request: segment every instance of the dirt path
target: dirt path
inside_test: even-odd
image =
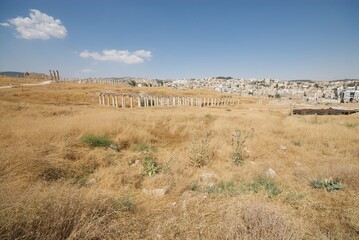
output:
[[[49,81],[44,81],[40,83],[32,84],[28,84],[12,85],[4,86],[0,86],[0,89],[5,89],[12,88],[16,86],[34,86],[43,85],[50,84],[54,81],[47,80]]]

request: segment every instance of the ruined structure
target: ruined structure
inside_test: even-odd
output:
[[[60,79],[59,71],[57,70],[49,70],[50,76],[49,74],[50,80],[52,80],[59,81]]]
[[[43,73],[29,72],[25,72],[23,77],[25,78],[32,79],[46,79],[46,75]]]
[[[99,104],[105,106],[119,107],[123,108],[146,107],[153,107],[176,106],[187,106],[200,107],[223,106],[229,106],[239,104],[239,99],[236,100],[232,97],[207,97],[199,96],[201,97],[189,96],[152,96],[146,95],[127,93],[105,92],[101,92],[99,95]]]

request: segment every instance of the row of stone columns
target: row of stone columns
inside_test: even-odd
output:
[[[99,104],[102,105],[117,107],[121,107],[124,108],[128,107],[133,108],[133,97],[131,96],[122,95],[106,94],[100,94],[99,97]],[[128,106],[126,106],[126,98],[130,98],[130,101]],[[120,100],[122,101],[119,101]]]
[[[127,86],[127,82],[122,81],[114,79],[80,79],[75,81],[78,83],[85,84],[103,84],[115,86]]]
[[[237,101],[231,97],[221,97],[217,98],[213,97],[169,97],[147,96],[142,97],[137,95],[136,99],[137,103],[137,107],[165,106],[193,106],[197,107],[220,106],[229,106],[239,104],[239,98]],[[103,94],[99,94],[99,104],[103,105],[126,108],[126,107],[133,108],[134,106],[134,97],[127,95]],[[118,101],[120,97],[121,102]]]

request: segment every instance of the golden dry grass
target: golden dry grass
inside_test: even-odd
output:
[[[48,85],[0,90],[0,239],[230,239],[358,239],[359,225],[359,115],[341,116],[292,116],[267,106],[258,106],[255,99],[243,99],[241,105],[232,107],[203,108],[183,107],[118,109],[98,106],[96,92],[107,89],[138,92],[142,91],[160,95],[219,95],[213,92],[193,90],[186,91],[160,88],[122,88],[99,85],[52,84]],[[232,138],[236,130],[249,130],[253,128],[255,133],[246,142],[243,165],[233,164]],[[119,152],[104,148],[91,148],[80,142],[81,137],[87,134],[108,135],[119,148]],[[310,180],[327,177],[337,178],[345,185],[344,190],[330,192],[310,187]],[[277,187],[281,191],[275,194],[256,184],[257,175],[264,175],[267,168],[276,170],[273,188]],[[161,170],[158,174],[150,177],[142,171],[145,157],[154,158]],[[143,189],[153,190],[157,188],[168,188],[167,193],[162,198],[143,193]],[[202,160],[199,168],[192,164],[195,155]],[[211,172],[212,176],[207,181],[202,176]],[[286,146],[287,150],[281,150],[280,145]]]
[[[26,84],[31,83],[29,84],[39,83],[43,81],[45,81],[44,80],[28,78],[20,78],[10,77],[0,76],[0,86],[9,86],[7,85],[19,86],[21,84]]]

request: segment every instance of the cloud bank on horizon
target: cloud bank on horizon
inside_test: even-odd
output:
[[[120,62],[128,64],[135,64],[142,63],[146,60],[150,60],[152,56],[152,55],[151,51],[142,50],[138,50],[131,52],[127,50],[118,50],[112,49],[114,50],[104,50],[100,53],[95,51],[93,52],[86,50],[80,53],[80,57],[85,58],[91,58],[98,61],[107,61]]]
[[[17,37],[20,38],[30,40],[34,39],[47,40],[51,38],[55,38],[62,39],[66,37],[67,33],[66,27],[62,24],[60,20],[41,12],[41,11],[34,9],[30,9],[29,17],[18,17],[10,19],[3,23],[0,23],[1,26],[8,27],[14,27],[17,33]]]

